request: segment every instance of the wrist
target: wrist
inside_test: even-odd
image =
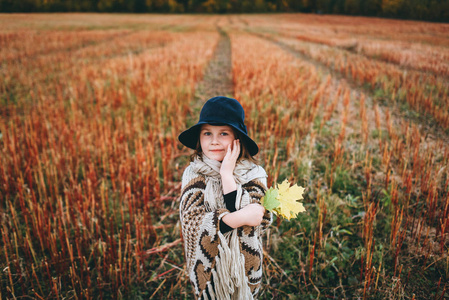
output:
[[[220,171],[220,176],[223,178],[221,179],[226,178],[233,178],[233,171],[229,171],[223,170],[224,171]]]
[[[222,180],[223,194],[226,194],[233,191],[237,189],[237,186],[234,178],[232,174],[230,177],[228,173],[227,175],[221,177]]]
[[[241,217],[241,213],[239,210],[234,212],[225,215],[224,217],[223,215],[222,221],[234,229],[242,226],[245,225],[242,220],[244,219]]]

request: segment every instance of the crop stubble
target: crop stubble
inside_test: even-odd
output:
[[[247,127],[262,149],[258,159],[269,173],[269,185],[286,178],[307,186],[306,213],[290,223],[275,221],[267,237],[265,279],[260,298],[313,295],[343,298],[397,296],[423,298],[432,293],[442,298],[447,288],[447,237],[449,226],[448,169],[449,151],[445,136],[430,135],[420,119],[406,120],[387,99],[409,104],[405,111],[427,112],[438,126],[447,128],[447,87],[439,76],[446,76],[444,68],[432,63],[425,68],[411,58],[399,67],[401,58],[381,57],[402,42],[417,51],[428,51],[430,58],[444,54],[444,44],[435,38],[445,25],[408,22],[403,28],[409,30],[396,41],[379,19],[379,29],[370,31],[364,18],[291,15],[269,16],[167,16],[164,20],[158,16],[139,17],[134,20],[126,16],[100,17],[118,25],[105,31],[96,22],[93,30],[52,31],[56,25],[86,26],[86,15],[73,15],[63,18],[53,15],[45,26],[39,15],[28,22],[41,25],[41,29],[30,29],[19,20],[1,35],[2,79],[0,186],[2,198],[1,297],[27,295],[38,297],[126,298],[137,295],[191,298],[186,277],[177,273],[183,266],[176,201],[180,177],[187,153],[177,142],[177,134],[195,120],[200,95],[214,92],[214,87],[202,92],[195,89],[211,83],[203,74],[220,34],[207,26],[212,23],[226,31],[231,41],[234,97],[239,99],[247,112]],[[260,36],[280,41],[303,55],[297,56]],[[376,43],[376,53],[370,41],[380,37],[392,41]],[[430,44],[425,46],[406,39],[408,35]],[[319,40],[309,39],[316,31],[321,35]],[[332,30],[347,32],[330,37]],[[376,92],[385,94],[384,99],[373,97]],[[427,33],[431,27],[434,37]]]

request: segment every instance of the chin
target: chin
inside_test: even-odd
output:
[[[215,160],[221,162],[223,161],[224,157],[216,155],[210,154],[209,155],[205,155],[210,159]]]

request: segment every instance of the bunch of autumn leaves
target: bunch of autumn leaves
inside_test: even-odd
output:
[[[296,217],[300,212],[304,212],[305,209],[302,203],[298,202],[299,200],[303,199],[304,188],[295,184],[291,187],[287,179],[282,182],[282,183],[268,189],[265,195],[262,199],[261,203],[267,210],[272,212],[277,215],[289,220]]]

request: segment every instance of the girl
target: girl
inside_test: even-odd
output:
[[[266,173],[263,168],[255,164],[253,157],[259,150],[258,146],[247,134],[247,130],[244,124],[244,110],[237,100],[221,96],[209,99],[202,108],[199,122],[179,135],[179,141],[184,145],[195,150],[192,161],[183,174],[180,207],[180,214],[188,274],[193,285],[196,298],[203,299],[254,299],[258,292],[261,284],[263,254],[261,236],[272,220],[272,215],[259,204],[266,191]]]

